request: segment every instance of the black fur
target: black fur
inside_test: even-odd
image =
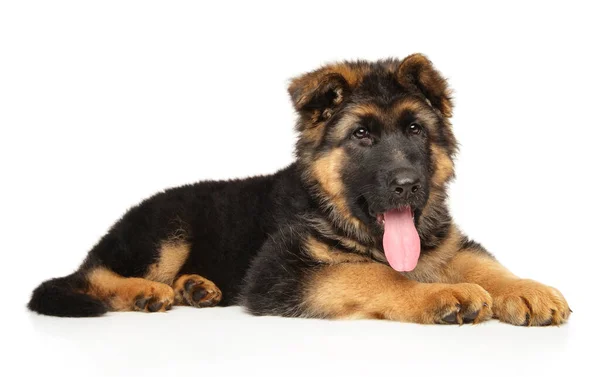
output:
[[[450,157],[456,152],[454,140],[439,110],[430,107],[424,93],[409,81],[405,82],[394,73],[401,63],[397,59],[373,63],[347,63],[349,67],[370,66],[371,71],[357,88],[352,88],[341,74],[329,74],[318,87],[307,90],[301,78],[289,89],[300,116],[298,128],[301,134],[297,146],[298,162],[272,175],[229,181],[203,182],[167,190],[146,200],[126,213],[93,248],[78,271],[67,277],[46,281],[34,291],[28,308],[43,314],[61,316],[97,316],[107,311],[104,304],[85,294],[85,273],[101,266],[125,277],[143,277],[151,264],[159,258],[157,244],[175,237],[192,245],[189,256],[179,274],[199,274],[213,281],[223,292],[222,305],[242,304],[253,314],[300,316],[314,315],[303,305],[304,288],[309,276],[321,266],[303,248],[303,241],[310,235],[345,252],[358,252],[340,245],[339,238],[355,239],[369,247],[381,249],[381,230],[374,215],[392,207],[409,204],[414,207],[424,252],[438,244],[446,235],[449,219],[442,188],[438,188],[438,203],[428,199],[433,171],[430,144],[435,141]],[[390,106],[408,97],[421,101],[433,122],[420,135],[407,134],[407,127],[418,118],[410,114],[385,125],[367,118],[360,122],[371,128],[374,137],[373,148],[368,149],[354,140],[351,132],[342,138],[333,140],[328,135],[354,104],[369,103]],[[369,229],[363,237],[348,229],[332,210],[308,172],[313,160],[328,153],[333,148],[344,148],[348,161],[341,173],[350,210]],[[386,179],[390,169],[411,168],[421,177],[422,190],[405,203],[390,197]],[[310,141],[301,133],[313,127],[323,127],[327,130],[321,144]],[[425,205],[435,206],[434,215],[420,217]],[[401,159],[394,158],[392,151],[399,146],[407,157]],[[446,99],[434,98],[429,101],[436,106]],[[330,227],[330,235],[323,232],[323,223]],[[375,261],[386,263],[380,256],[373,255]]]
[[[102,315],[107,312],[107,308],[102,302],[82,293],[77,293],[77,289],[83,289],[86,284],[84,279],[76,273],[68,276],[49,280],[43,283],[34,290],[32,297],[28,305],[30,310],[49,315],[63,317],[90,317]]]

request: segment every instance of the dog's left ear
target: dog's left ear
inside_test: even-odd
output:
[[[288,89],[291,98],[296,111],[304,118],[314,124],[329,119],[340,106],[349,93],[349,84],[342,74],[328,70],[322,69],[298,77],[293,79]]]
[[[402,84],[415,87],[427,98],[433,107],[440,111],[443,116],[448,118],[452,116],[452,104],[450,92],[447,82],[433,66],[430,60],[425,56],[421,54],[414,54],[405,58],[400,64],[398,71],[398,79]]]

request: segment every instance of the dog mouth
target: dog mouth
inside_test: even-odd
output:
[[[415,209],[414,209],[410,206],[402,206],[398,208],[393,208],[393,209],[378,213],[375,216],[377,224],[381,226],[383,229],[385,226],[385,212],[388,212],[392,210],[397,210],[402,211],[406,210],[410,211],[410,214],[414,224],[415,222]]]
[[[380,206],[375,203],[371,203],[365,196],[360,196],[358,203],[360,207],[364,210],[383,234],[382,246],[386,258],[391,267],[396,270],[402,272],[411,271],[415,269],[420,255],[420,238],[417,230],[416,225],[421,213],[420,207],[407,203],[389,206]]]
[[[420,254],[420,238],[417,231],[415,221],[415,210],[408,205],[398,207],[389,209],[375,215],[377,223],[383,228],[383,247],[386,258],[391,267],[398,271],[404,272],[414,270],[417,264]]]

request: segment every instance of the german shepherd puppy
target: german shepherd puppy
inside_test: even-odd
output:
[[[69,276],[48,280],[35,289],[28,307],[41,314],[70,317],[97,316],[109,311],[167,311],[174,305],[204,307],[242,304],[251,314],[327,318],[373,318],[429,324],[479,323],[493,317],[509,324],[531,326],[557,325],[565,322],[570,314],[568,303],[557,289],[513,275],[480,245],[466,238],[453,222],[446,204],[446,186],[454,176],[453,159],[458,147],[450,123],[452,104],[447,83],[426,57],[417,53],[402,60],[358,61],[328,65],[292,80],[288,93],[298,114],[297,128],[296,162],[274,174],[238,180],[202,182],[166,190],[146,200],[126,213],[91,250],[80,268]]]

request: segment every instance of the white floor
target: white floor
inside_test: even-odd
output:
[[[244,313],[240,307],[200,309],[179,307],[165,314],[112,313],[101,318],[81,319],[62,319],[36,315],[25,311],[19,313],[9,331],[16,335],[9,344],[8,358],[3,361],[5,371],[14,370],[18,375],[105,376],[156,376],[193,374],[198,376],[261,375],[371,375],[378,373],[429,375],[536,376],[569,375],[597,375],[597,343],[592,341],[591,328],[574,313],[569,324],[561,327],[539,328],[522,328],[510,326],[493,321],[475,326],[424,326],[383,321],[335,321],[254,317]]]

